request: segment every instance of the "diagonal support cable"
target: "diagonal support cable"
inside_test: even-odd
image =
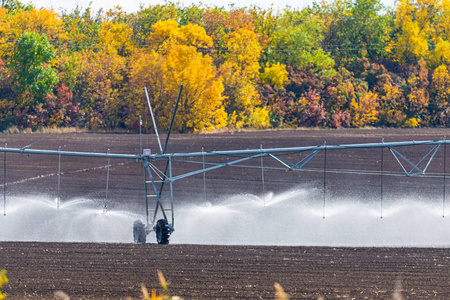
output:
[[[437,148],[436,149],[433,153],[426,166],[423,171],[423,173],[425,173],[428,167],[436,154],[440,146],[440,145],[441,144],[437,145],[433,148]]]
[[[148,161],[148,166],[153,170],[160,180],[163,180],[163,176],[166,175],[154,165],[149,162]]]
[[[161,195],[158,191],[158,189],[155,181],[151,171],[150,165],[148,162],[146,166],[147,170],[147,171],[151,180],[152,185],[155,192],[155,195],[157,199],[157,204],[155,209],[154,216],[152,222],[155,220],[159,207],[161,207],[161,212],[162,212],[165,219],[167,219],[166,216],[161,200]],[[146,197],[148,196],[147,194]]]
[[[320,152],[320,150],[315,150],[315,151],[309,154],[304,158],[297,163],[298,164],[293,165],[290,169],[291,170],[295,168],[298,169],[302,169],[316,154]],[[298,167],[296,167],[300,164],[302,164]],[[302,163],[303,161],[303,164],[300,163]]]
[[[437,152],[440,146],[440,144],[439,144],[435,146],[416,164],[413,163],[398,151],[391,147],[388,147],[392,155],[393,155],[397,162],[401,167],[404,172],[407,176],[412,176],[420,174],[424,175],[426,171]],[[412,169],[408,172],[398,157],[399,157],[412,166]],[[418,167],[431,155],[424,169],[422,170]],[[419,171],[417,173],[413,173],[414,171],[415,170]]]
[[[271,153],[268,154],[268,155],[276,160],[289,169],[291,169],[292,168],[293,164],[293,163],[290,162],[286,160],[274,155]],[[292,166],[287,165],[290,164],[292,165]]]
[[[241,162],[261,157],[266,156],[266,153],[262,153],[260,154],[259,154],[240,159],[226,163],[224,163],[214,166],[196,171],[195,171],[172,177],[171,181],[173,182],[177,180],[185,178],[191,176],[201,174],[205,172],[221,168],[223,167],[235,165]]]

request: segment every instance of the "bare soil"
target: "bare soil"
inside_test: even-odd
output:
[[[403,248],[344,248],[250,246],[122,244],[0,242],[0,267],[8,270],[9,284],[2,288],[10,299],[51,299],[55,291],[62,290],[75,299],[118,299],[128,297],[140,297],[140,284],[161,291],[155,270],[161,270],[169,281],[171,294],[182,296],[186,299],[233,299],[238,298],[269,299],[274,297],[273,283],[279,282],[293,299],[314,299],[320,296],[327,298],[383,299],[391,298],[396,289],[407,299],[450,299],[449,273],[450,257],[447,249]],[[321,145],[326,141],[327,145],[338,144],[419,140],[437,140],[446,135],[448,129],[375,129],[371,130],[307,130],[248,132],[229,134],[191,135],[172,135],[167,152],[185,152],[225,150]],[[364,174],[380,170],[381,149],[361,150],[328,151],[326,158],[326,189],[329,194],[352,194],[356,189],[363,196],[377,197],[381,176]],[[79,133],[53,135],[37,134],[0,135],[0,144],[8,143],[8,147],[58,150],[104,152],[137,154],[140,148],[139,135]],[[53,156],[31,156],[6,154],[6,196],[34,194],[57,195],[58,158]],[[76,197],[100,198],[104,196],[106,177],[106,159],[61,157],[61,200]],[[142,169],[139,163],[114,159],[111,163],[110,186],[111,208],[126,204],[137,210],[142,209],[143,187]],[[279,163],[265,158],[265,190],[279,191],[299,184],[319,188],[324,184],[324,154],[318,154],[309,164],[305,172],[288,172],[276,169]],[[207,174],[207,195],[221,195],[231,192],[260,193],[262,188],[261,169],[231,168]],[[432,194],[442,193],[442,180],[431,177],[418,179],[402,176],[392,176],[385,180],[384,192],[392,196],[413,191]],[[177,201],[197,201],[203,194],[203,176],[199,175],[177,183],[174,187]],[[392,156],[385,149],[383,171],[396,173],[400,169]],[[401,149],[402,153],[416,163],[429,149]],[[430,164],[429,173],[443,172],[443,151],[436,155],[436,163]],[[175,171],[181,173],[199,168],[199,160],[195,166],[178,160]],[[143,146],[157,152],[157,143],[153,136],[144,135]],[[335,170],[352,169],[361,174],[331,172]],[[303,156],[290,155],[284,158],[300,160]],[[237,157],[223,157],[220,161],[231,161]],[[259,165],[260,159],[248,164]]]
[[[275,282],[280,283],[292,299],[315,299],[320,295],[328,299],[344,298],[365,299],[390,299],[396,287],[406,299],[448,299],[450,295],[448,270],[450,266],[448,249],[331,248],[309,247],[274,247],[191,245],[80,244],[64,243],[0,243],[0,265],[8,270],[10,282],[3,290],[8,293],[10,299],[51,299],[55,290],[63,290],[74,299],[118,299],[130,296],[136,298],[140,297],[140,284],[162,291],[155,270],[161,270],[170,284],[171,294],[182,296],[186,299],[273,299],[275,294],[273,286]]]

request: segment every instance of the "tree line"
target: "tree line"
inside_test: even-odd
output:
[[[253,6],[244,8],[195,5],[184,7],[171,2],[143,7],[137,12],[128,13],[117,7],[108,11],[93,11],[90,7],[58,12],[50,8],[40,8],[13,0],[0,0],[0,131],[15,126],[19,128],[62,127],[74,126],[92,129],[118,129],[135,130],[139,128],[139,116],[143,116],[145,128],[152,128],[143,87],[147,88],[157,122],[162,129],[168,126],[180,86],[184,86],[174,129],[179,132],[197,132],[224,128],[285,128],[317,126],[330,128],[376,126],[391,127],[446,126],[450,123],[449,101],[450,97],[450,2],[442,0],[398,0],[394,7],[386,7],[378,0],[335,0],[316,2],[303,9],[287,8],[280,10]]]

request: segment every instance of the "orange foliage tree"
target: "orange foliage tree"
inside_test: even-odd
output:
[[[159,123],[164,129],[168,126],[180,86],[184,85],[177,118],[173,129],[183,132],[209,130],[226,126],[226,116],[223,106],[223,85],[212,62],[211,57],[201,52],[212,45],[212,41],[203,28],[197,25],[191,24],[179,27],[176,21],[172,20],[156,22],[152,27],[153,31],[147,43],[152,46],[146,51],[136,52],[129,69],[130,87],[136,97],[143,94],[141,90],[144,86],[148,88],[150,97]],[[142,110],[142,106],[136,106],[137,110]]]

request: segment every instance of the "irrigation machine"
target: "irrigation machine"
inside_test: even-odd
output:
[[[443,178],[444,182],[444,205],[445,203],[445,172],[446,146],[449,142],[445,139],[432,141],[421,141],[389,142],[337,145],[329,145],[325,143],[319,146],[259,149],[235,150],[202,152],[174,153],[166,153],[168,143],[172,129],[183,86],[180,88],[164,143],[161,143],[147,91],[144,87],[148,106],[158,144],[156,154],[149,149],[143,149],[142,153],[136,155],[107,153],[80,152],[39,150],[26,148],[8,148],[7,146],[0,148],[0,152],[27,154],[32,155],[36,154],[62,156],[67,156],[127,159],[134,160],[141,162],[144,169],[145,195],[145,220],[136,220],[133,225],[133,235],[135,243],[146,243],[147,237],[151,232],[155,232],[157,244],[168,244],[171,234],[175,231],[174,198],[174,192],[173,185],[176,181],[222,168],[229,167],[249,167],[245,162],[267,158],[271,159],[277,164],[279,169],[290,171],[297,171],[308,170],[308,164],[322,151],[324,182],[325,186],[327,172],[339,172],[339,170],[327,170],[326,152],[332,150],[377,148],[381,150],[381,157],[379,169],[371,172],[375,175],[381,175],[381,182],[384,175],[393,175],[393,172],[383,171],[383,149],[387,149],[400,169],[395,175],[401,174],[408,176],[426,175],[427,169],[441,146],[444,148],[443,161],[444,171],[438,174],[433,172],[433,176]],[[413,163],[408,157],[400,152],[399,148],[408,146],[427,146],[429,150],[417,163]],[[181,174],[173,175],[173,162],[179,160],[189,161],[187,159],[197,159],[196,163],[199,165],[199,159],[201,168]],[[226,161],[210,162],[205,166],[204,157],[226,157],[231,158]],[[262,163],[258,166],[264,171]]]

